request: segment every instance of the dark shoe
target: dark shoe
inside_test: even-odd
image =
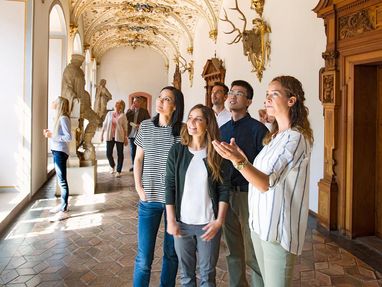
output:
[[[130,167],[129,172],[132,172],[133,170],[133,168],[131,168]]]

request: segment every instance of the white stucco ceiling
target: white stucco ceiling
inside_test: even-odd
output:
[[[72,25],[76,26],[82,17],[84,28],[84,44],[90,46],[95,57],[100,59],[105,52],[114,47],[123,46],[149,46],[161,53],[163,56],[168,58],[179,54],[179,44],[181,40],[187,44],[190,52],[192,51],[194,34],[197,22],[202,17],[207,21],[210,30],[208,33],[217,29],[217,17],[222,0],[127,0],[71,0],[71,21]]]

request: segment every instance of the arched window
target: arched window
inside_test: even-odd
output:
[[[76,33],[74,38],[73,41],[73,54],[83,54],[82,44],[80,35],[78,34],[80,33]]]
[[[51,102],[61,95],[61,83],[63,70],[64,70],[66,65],[67,45],[67,34],[65,18],[63,11],[60,5],[56,4],[52,8],[50,12],[49,29],[49,58],[48,101],[48,127],[52,127],[54,112],[49,108]],[[50,148],[48,145],[48,173],[53,167],[53,163],[51,159]]]

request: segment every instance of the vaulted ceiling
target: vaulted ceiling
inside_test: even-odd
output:
[[[71,0],[71,22],[72,27],[77,27],[82,16],[84,27],[84,42],[85,46],[89,45],[92,49],[93,55],[99,60],[105,52],[114,47],[123,46],[130,46],[134,48],[138,46],[148,46],[158,51],[168,61],[169,57],[180,55],[179,46],[180,40],[186,41],[188,48],[188,52],[192,54],[194,37],[197,22],[202,17],[207,21],[210,31],[206,31],[212,40],[216,39],[217,31],[217,19],[222,0],[116,0]]]

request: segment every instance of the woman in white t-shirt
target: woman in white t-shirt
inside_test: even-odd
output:
[[[223,225],[228,206],[229,196],[229,176],[224,174],[226,162],[217,154],[212,145],[212,141],[219,138],[219,130],[213,110],[200,104],[193,107],[189,113],[187,122],[181,130],[181,143],[174,144],[169,153],[166,170],[166,195],[167,233],[174,235],[175,248],[179,261],[182,286],[196,286],[196,253],[198,253],[200,277],[200,286],[216,286],[216,264],[218,259],[222,225]]]
[[[272,130],[264,139],[265,146],[255,159],[252,166],[231,138],[231,144],[214,142],[214,147],[223,158],[229,159],[249,182],[249,222],[252,240],[257,258],[264,282],[265,287],[274,287],[291,286],[294,266],[297,255],[301,254],[304,242],[308,216],[309,174],[309,165],[313,135],[308,118],[308,109],[304,106],[305,97],[301,83],[295,78],[290,76],[280,76],[273,79],[269,85],[266,96],[266,108],[268,115],[275,117]]]

